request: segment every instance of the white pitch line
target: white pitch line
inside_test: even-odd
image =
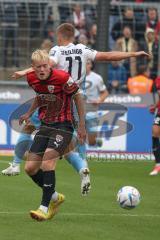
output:
[[[146,214],[142,215],[134,214],[123,214],[101,213],[59,213],[60,216],[86,216],[93,217],[91,216],[101,217],[105,216],[118,217],[154,217],[159,218],[160,216],[160,215],[154,214],[156,215],[152,214]],[[5,214],[10,215],[22,215],[30,213],[28,212],[18,212],[14,211],[16,212],[5,211],[1,211],[0,213],[1,215]]]
[[[134,214],[120,214],[104,213],[94,213],[96,214],[92,213],[62,213],[59,215],[70,216],[75,216],[73,215],[78,216],[97,216],[97,217],[101,216],[99,217],[104,216],[113,216],[117,217],[115,216],[130,217],[160,217],[160,215],[146,214],[142,215]]]

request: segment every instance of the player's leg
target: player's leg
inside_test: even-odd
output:
[[[35,219],[40,221],[49,219],[51,218],[49,213],[48,210],[52,195],[55,195],[55,174],[56,160],[59,156],[59,153],[57,152],[53,149],[47,148],[43,157],[43,158],[41,166],[43,180],[42,191],[42,197],[40,206],[39,206],[38,210],[34,211],[35,210],[30,211],[30,213],[31,217]]]
[[[56,212],[57,205],[56,208],[54,205],[54,214],[50,215],[48,215],[48,208],[51,198],[51,196],[54,201],[62,202],[65,200],[64,199],[63,195],[58,193],[54,191],[55,185],[55,173],[54,169],[55,169],[56,162],[55,162],[50,159],[49,161],[47,154],[43,157],[40,155],[30,152],[27,159],[25,166],[25,170],[26,172],[30,177],[33,181],[37,185],[42,189],[43,195],[41,204],[38,210],[34,211],[31,211],[30,213],[32,217],[38,220],[46,220],[51,218]]]
[[[31,178],[38,186],[42,188],[43,186],[43,172],[41,168],[40,169],[42,161],[42,156],[35,153],[29,152],[28,157],[27,155],[27,160],[25,164],[25,171],[30,178],[31,176]]]
[[[101,147],[103,143],[102,139],[98,137],[98,131],[97,126],[98,128],[99,122],[97,112],[93,112],[92,114],[88,111],[86,119],[86,125],[88,141],[88,144],[91,146]]]
[[[43,182],[42,193],[43,191],[41,204],[38,210],[30,212],[32,218],[36,219],[37,220],[45,220],[49,219],[53,217],[57,211],[59,205],[64,201],[64,197],[63,195],[56,192],[55,191],[55,172],[56,162],[59,157],[63,154],[65,149],[69,144],[71,140],[72,136],[73,129],[68,128],[62,124],[60,129],[52,128],[48,128],[47,130],[49,138],[49,140],[45,142],[47,143],[47,148],[44,154],[42,163],[41,168],[43,172]],[[43,139],[46,135],[41,130],[41,135],[44,137],[40,139]],[[31,149],[32,151],[32,146]]]
[[[34,140],[29,152],[27,160],[25,164],[25,170],[28,175],[33,181],[37,185],[43,189],[43,180],[44,174],[42,168],[41,168],[43,156],[47,147],[48,141],[47,133],[45,138],[45,134],[40,128],[39,132],[37,132],[34,138]]]
[[[88,132],[88,144],[91,146],[97,147],[101,147],[103,143],[102,139],[100,138],[98,138],[98,134],[94,132]]]
[[[152,128],[152,147],[153,151],[152,149],[155,159],[155,166],[154,168],[150,173],[151,176],[157,175],[160,171],[160,139],[159,141],[160,135],[160,116],[156,116],[155,121],[154,119],[154,124]]]
[[[73,138],[72,141],[69,147],[66,152],[65,157],[65,158],[73,167],[79,174],[81,179],[81,192],[83,196],[89,193],[91,187],[90,180],[90,172],[89,170],[87,161],[85,155],[86,155],[84,151],[83,152],[83,158],[79,152],[79,148],[77,147],[79,143],[73,141]]]
[[[9,167],[1,171],[3,175],[8,175],[12,176],[17,175],[20,173],[20,165],[23,159],[25,152],[28,151],[32,143],[32,139],[31,135],[32,133],[35,129],[35,127],[31,125],[25,125],[21,133],[20,134],[15,147],[15,151],[13,159],[13,161],[11,162]]]
[[[53,160],[51,166],[51,160],[49,161],[45,159],[46,160],[44,164],[43,163],[43,159],[48,143],[49,140],[48,133],[44,134],[46,133],[40,129],[40,130],[35,136],[32,146],[31,146],[25,166],[25,171],[36,184],[37,185],[42,188],[42,192],[44,192],[44,188],[48,188],[50,191],[50,185],[47,184],[48,178],[51,185],[51,191],[48,193],[51,195],[49,201],[50,202],[54,187],[55,183],[55,178],[52,170],[51,172],[50,169],[54,168],[53,164]],[[32,217],[38,220],[44,220],[48,219],[47,210],[48,212],[48,207],[42,205],[41,208],[43,207],[43,211],[39,207],[39,209],[35,211],[31,211],[30,213]],[[45,212],[45,207],[46,207],[46,211]],[[48,165],[48,170],[47,168]]]
[[[30,119],[30,123],[32,124],[26,125],[25,125],[21,132],[15,147],[15,152],[14,157],[12,162],[11,162],[9,167],[3,170],[2,169],[2,174],[11,176],[18,175],[20,172],[20,165],[23,159],[25,152],[28,151],[32,143],[32,139],[31,135],[36,128],[37,130],[40,126],[40,121],[38,117],[38,111],[35,111],[32,115]]]

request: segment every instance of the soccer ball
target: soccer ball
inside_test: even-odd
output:
[[[138,190],[134,187],[130,186],[125,186],[121,188],[118,192],[117,196],[117,200],[119,203],[119,204],[122,208],[130,210],[131,209],[135,208],[140,202],[140,194]]]

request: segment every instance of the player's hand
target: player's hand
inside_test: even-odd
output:
[[[77,132],[78,132],[78,137],[80,144],[83,144],[85,142],[86,138],[86,130],[85,125],[79,124]]]
[[[18,71],[13,73],[12,78],[15,80],[20,78],[26,75],[26,72],[22,70],[23,71]]]
[[[20,115],[19,121],[19,125],[22,125],[24,122],[26,125],[30,123],[29,117],[30,119],[30,114],[27,113],[25,114],[21,116]]]
[[[137,51],[139,52],[135,52],[135,57],[144,57],[151,58],[151,55],[143,51]]]
[[[156,105],[151,105],[149,108],[150,113],[153,114],[154,114],[156,109]]]

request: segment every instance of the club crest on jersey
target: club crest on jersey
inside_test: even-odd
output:
[[[56,135],[56,142],[58,143],[63,141],[63,136],[61,135]]]
[[[51,93],[53,93],[55,88],[55,86],[51,85],[46,86],[48,87],[48,91]]]
[[[74,81],[70,76],[67,82],[67,84],[69,87],[73,85]]]

